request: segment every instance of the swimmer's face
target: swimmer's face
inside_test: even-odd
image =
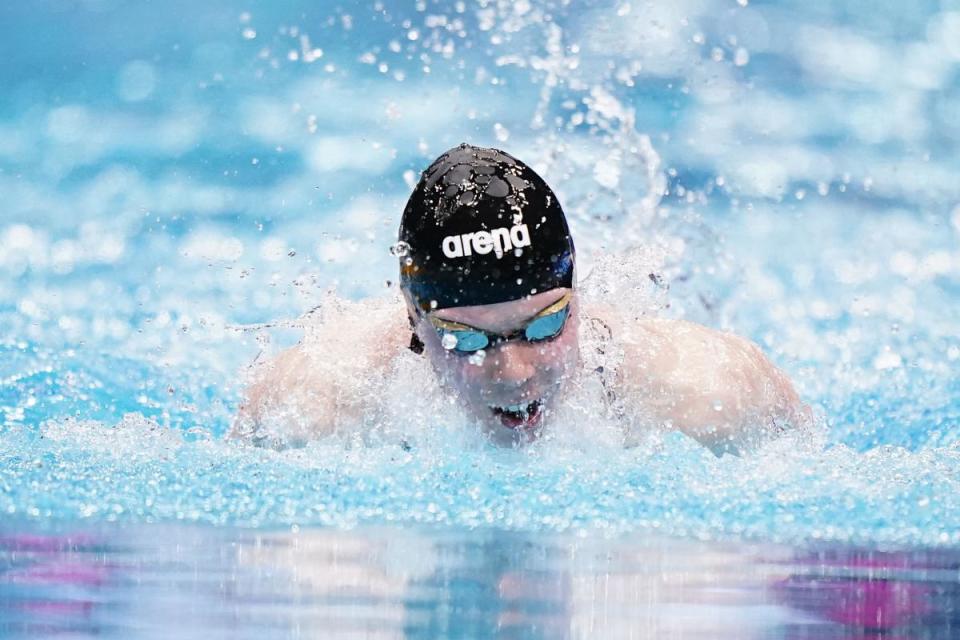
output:
[[[417,331],[436,370],[448,385],[457,391],[469,411],[489,430],[496,440],[513,442],[531,439],[538,433],[545,413],[549,412],[564,384],[573,374],[578,359],[577,316],[577,297],[569,296],[569,311],[562,329],[554,337],[534,342],[521,337],[491,345],[479,352],[465,354],[450,346],[450,340],[442,341],[435,324],[455,323],[499,335],[523,334],[531,322],[554,310],[572,290],[557,288],[519,300],[495,304],[437,310],[420,319]]]

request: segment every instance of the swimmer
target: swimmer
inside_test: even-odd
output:
[[[800,401],[790,380],[749,340],[682,320],[628,316],[613,306],[583,307],[576,286],[574,244],[561,205],[548,185],[530,167],[505,152],[463,144],[442,154],[422,175],[404,209],[396,248],[405,313],[398,308],[381,318],[345,321],[327,329],[326,341],[352,336],[363,375],[381,376],[395,356],[407,348],[430,361],[436,383],[454,394],[465,413],[486,430],[494,441],[518,443],[533,440],[550,428],[550,418],[564,403],[575,381],[593,377],[601,383],[603,408],[654,429],[683,431],[718,453],[737,450],[752,439],[774,435],[809,418],[809,408]],[[295,439],[314,439],[332,431],[345,413],[357,422],[365,410],[364,401],[345,392],[330,368],[317,367],[324,354],[301,343],[258,367],[230,434],[255,441],[261,424],[280,415],[290,420]],[[597,353],[612,356],[598,364]],[[591,338],[588,350],[583,335]]]

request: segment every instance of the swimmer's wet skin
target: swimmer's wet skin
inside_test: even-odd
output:
[[[395,252],[399,259],[400,283],[412,336],[404,337],[400,311],[378,328],[384,340],[353,342],[377,345],[359,356],[373,369],[383,371],[405,346],[430,359],[437,383],[457,395],[461,407],[498,442],[532,441],[550,426],[550,414],[564,402],[566,389],[578,379],[601,374],[605,395],[598,403],[614,401],[631,428],[672,429],[691,435],[716,451],[731,450],[755,437],[770,435],[809,419],[809,409],[799,400],[789,379],[772,365],[756,346],[740,337],[684,321],[625,317],[613,307],[581,309],[575,285],[575,248],[561,205],[549,186],[531,168],[505,152],[463,144],[442,154],[422,175],[404,209]],[[330,432],[345,412],[363,413],[363,405],[338,403],[340,378],[318,375],[310,360],[317,357],[304,342],[258,368],[231,434],[256,440],[261,423],[282,416],[290,421],[295,439],[318,437]],[[602,326],[612,349],[624,354],[616,367],[589,368],[581,353],[579,327]],[[340,336],[350,336],[356,321],[329,328]]]

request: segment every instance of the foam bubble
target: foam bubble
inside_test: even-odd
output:
[[[153,93],[156,86],[156,71],[150,63],[142,60],[136,60],[126,64],[118,74],[116,86],[117,93],[122,100],[129,102],[138,102],[149,98]]]

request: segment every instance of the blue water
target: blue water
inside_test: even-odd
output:
[[[87,527],[41,535],[0,535],[0,631],[7,637],[270,638],[274,637],[463,638],[726,638],[751,639],[954,638],[957,626],[957,552],[811,548],[804,551],[770,545],[710,544],[650,537],[622,540],[531,535],[507,531],[406,528],[312,529],[291,534],[188,527],[119,525],[105,531]]]
[[[86,527],[121,543],[127,531],[195,524],[213,547],[245,530],[343,532],[355,527],[437,531],[468,540],[489,534],[573,549],[569,540],[660,539],[708,544],[850,545],[929,552],[960,546],[960,171],[960,6],[950,2],[770,2],[408,3],[206,2],[128,3],[89,0],[0,6],[0,37],[7,47],[0,74],[0,520],[5,531],[54,536]],[[291,345],[301,335],[291,322],[306,311],[395,295],[395,260],[388,252],[410,184],[435,155],[460,141],[504,148],[534,165],[560,193],[577,241],[583,277],[595,266],[613,298],[640,305],[655,299],[660,314],[691,319],[749,336],[789,375],[820,418],[816,433],[783,439],[744,457],[715,457],[679,434],[625,450],[607,426],[586,420],[556,426],[545,442],[520,450],[497,449],[476,435],[437,396],[416,407],[419,388],[406,381],[417,365],[405,363],[381,390],[395,407],[349,433],[279,452],[223,441],[241,394],[245,367],[259,354]],[[651,295],[616,259],[644,246],[665,284]]]

